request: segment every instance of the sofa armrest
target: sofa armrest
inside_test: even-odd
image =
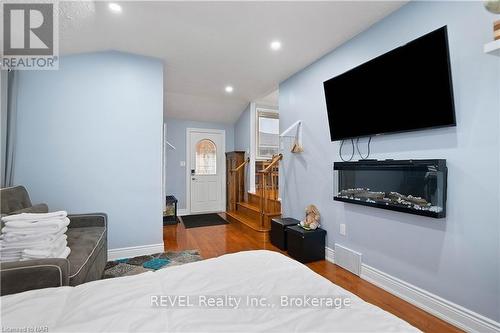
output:
[[[37,289],[53,287],[69,286],[69,262],[67,259],[53,258],[31,260],[11,262],[5,262],[0,265],[0,278],[1,282],[0,293],[1,296]]]
[[[70,220],[69,228],[97,227],[102,227],[107,228],[107,215],[104,213],[93,213],[89,214],[81,214],[67,215]]]
[[[42,203],[43,204],[37,204],[30,207],[29,207],[15,211],[9,213],[9,215],[12,215],[24,213],[48,213],[48,207],[47,205]]]

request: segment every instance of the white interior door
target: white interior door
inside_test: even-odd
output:
[[[224,161],[225,142],[224,131],[214,131],[190,129],[188,133],[190,155],[188,160],[189,166],[190,206],[190,210],[192,214],[208,212],[214,212],[223,211],[225,206],[224,195],[225,159]]]

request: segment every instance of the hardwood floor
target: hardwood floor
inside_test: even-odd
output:
[[[165,244],[165,250],[175,250],[198,249],[204,259],[240,251],[265,249],[287,254],[275,247],[264,237],[259,233],[237,223],[233,223],[226,225],[185,229],[182,223],[175,225],[163,227],[163,236]],[[367,301],[403,319],[424,332],[463,332],[457,328],[398,298],[332,263],[324,261],[306,264],[311,269],[336,284]],[[220,215],[225,217],[225,213]]]

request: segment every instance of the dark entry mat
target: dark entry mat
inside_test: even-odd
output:
[[[189,228],[204,227],[209,226],[229,224],[229,223],[217,214],[213,213],[211,214],[207,214],[191,215],[183,216],[181,217],[184,225],[186,229]]]

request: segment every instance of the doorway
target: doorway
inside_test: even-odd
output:
[[[195,214],[224,211],[226,198],[224,187],[225,187],[225,130],[187,128],[187,172],[186,176],[187,184],[187,207],[190,214]]]

